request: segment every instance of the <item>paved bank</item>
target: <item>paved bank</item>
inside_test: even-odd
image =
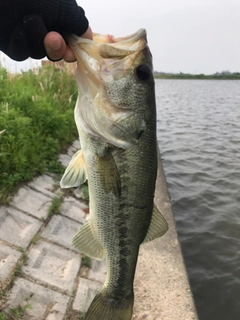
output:
[[[78,192],[66,195],[58,187],[59,183],[50,175],[43,175],[20,189],[8,207],[0,206],[0,312],[9,313],[11,309],[17,314],[22,314],[21,318],[28,320],[54,320],[81,319],[78,314],[84,314],[95,294],[101,287],[106,275],[105,263],[92,260],[90,269],[88,260],[80,256],[70,243],[72,237],[84,222],[87,214],[87,207],[81,199],[82,194]],[[156,203],[168,221],[170,229],[165,236],[141,247],[137,268],[135,283],[135,305],[133,319],[162,320],[184,320],[197,319],[190,289],[173,219],[163,171],[160,164],[156,195]],[[59,156],[65,166],[79,147],[77,140],[66,154]],[[59,214],[51,214],[61,205]]]

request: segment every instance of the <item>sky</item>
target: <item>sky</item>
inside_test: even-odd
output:
[[[76,0],[84,9],[87,17],[93,30],[98,33],[109,34],[116,36],[124,36],[133,33],[142,27],[147,30],[149,46],[152,51],[155,71],[171,72],[176,73],[180,72],[197,74],[201,73],[210,74],[227,70],[231,72],[240,72],[240,0],[234,0],[134,0],[123,0],[119,1],[105,0]],[[14,63],[15,69],[25,68],[26,62],[22,63]],[[29,65],[36,63],[34,60]]]

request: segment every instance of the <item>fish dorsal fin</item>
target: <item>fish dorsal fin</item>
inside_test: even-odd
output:
[[[103,156],[98,156],[97,161],[97,167],[99,174],[100,179],[103,190],[107,193],[111,193],[112,192],[115,197],[119,198],[121,194],[121,181],[118,169],[113,156],[112,155],[110,151],[109,151]]]
[[[84,183],[85,182],[87,178],[85,160],[81,150],[80,150],[74,154],[67,168],[66,169],[64,174],[60,182],[61,189],[62,188],[66,188],[77,187]]]
[[[155,204],[154,205],[153,212],[151,222],[146,236],[143,242],[144,243],[151,241],[159,237],[160,237],[166,233],[168,229],[168,225],[167,222],[163,216],[157,208]]]
[[[85,222],[85,223],[78,231],[72,240],[72,245],[77,249],[89,257],[97,259],[102,260],[104,256],[104,252],[103,248],[96,238],[91,224],[91,220],[90,219]]]

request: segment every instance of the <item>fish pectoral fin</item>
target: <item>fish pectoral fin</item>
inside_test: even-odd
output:
[[[75,248],[83,253],[88,256],[95,259],[102,260],[104,256],[104,250],[103,248],[96,238],[93,229],[91,225],[91,220],[87,220],[83,226],[81,227],[73,238],[71,243]]]
[[[83,154],[81,150],[79,150],[79,151],[75,153],[66,169],[64,174],[60,182],[61,189],[62,188],[66,188],[77,187],[84,183],[87,179],[86,170],[85,160]]]
[[[157,208],[155,204],[154,205],[153,212],[151,222],[146,236],[143,242],[144,243],[151,241],[159,237],[160,237],[166,233],[168,229],[168,224],[164,217],[163,216]]]
[[[98,159],[98,170],[102,187],[103,187],[103,189],[106,193],[110,193],[112,192],[115,197],[119,198],[121,194],[121,181],[118,169],[113,156],[112,155],[110,151],[104,156],[99,156]]]

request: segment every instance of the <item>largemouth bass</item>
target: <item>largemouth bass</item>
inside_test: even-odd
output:
[[[73,36],[69,36],[68,42],[76,57],[78,62],[76,73],[78,89],[78,99],[75,109],[75,119],[79,134],[81,149],[73,157],[61,180],[61,188],[76,187],[88,180],[90,217],[74,237],[72,242],[75,247],[88,256],[98,259],[106,258],[107,274],[105,283],[101,291],[95,297],[87,312],[85,320],[131,320],[134,300],[133,283],[140,244],[162,236],[168,229],[166,221],[154,204],[154,194],[157,169],[156,110],[152,58],[147,42],[146,31],[142,29],[130,36],[122,38],[115,38],[109,35],[105,36],[94,34],[93,41]]]

